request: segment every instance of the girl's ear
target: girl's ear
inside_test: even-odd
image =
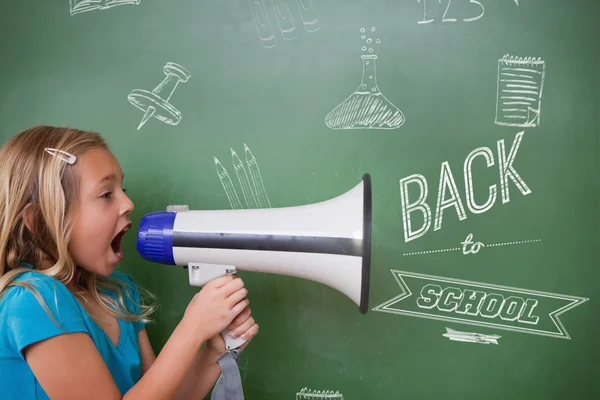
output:
[[[22,214],[23,216],[23,220],[27,228],[31,233],[35,233],[35,215],[37,211],[37,206],[32,203],[28,203],[25,207]]]

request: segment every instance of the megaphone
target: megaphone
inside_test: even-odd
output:
[[[258,209],[190,210],[185,206],[169,206],[166,211],[153,212],[145,215],[141,221],[137,241],[137,250],[144,259],[152,262],[187,267],[189,272],[189,283],[194,286],[201,286],[218,277],[234,273],[238,270],[279,274],[312,280],[334,288],[348,297],[359,306],[359,311],[364,315],[368,309],[370,274],[372,202],[370,174],[364,174],[362,181],[346,193],[326,201],[301,206]],[[235,349],[245,341],[240,338],[232,339],[226,330],[223,335],[228,349]]]

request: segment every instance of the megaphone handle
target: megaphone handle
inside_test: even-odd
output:
[[[241,337],[232,338],[230,334],[230,331],[227,327],[225,330],[221,332],[221,336],[222,336],[225,342],[227,350],[231,350],[235,349],[239,347],[247,341],[248,340]]]
[[[227,275],[236,274],[236,266],[218,264],[198,263],[188,263],[189,283],[193,286],[203,286],[210,281],[216,278]],[[220,333],[225,342],[227,350],[234,350],[247,341],[240,337],[235,338],[231,337],[229,329],[226,329]]]

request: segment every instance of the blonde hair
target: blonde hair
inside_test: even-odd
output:
[[[90,293],[91,297],[109,313],[115,317],[123,320],[149,322],[149,315],[155,311],[155,304],[136,304],[140,311],[136,314],[128,310],[124,302],[123,291],[134,305],[128,290],[122,290],[127,284],[114,277],[103,277],[76,266],[68,250],[77,202],[78,184],[76,163],[71,165],[45,152],[45,148],[61,149],[78,157],[90,149],[100,148],[111,150],[99,133],[75,129],[49,126],[38,126],[22,131],[7,141],[0,151],[0,299],[10,286],[20,286],[29,289],[35,296],[55,323],[54,319],[43,299],[28,281],[13,281],[21,274],[32,270],[22,264],[29,263],[40,273],[56,279],[66,285],[73,281],[78,288]],[[27,228],[24,218],[25,209],[29,205],[31,214],[31,231]],[[140,288],[140,294],[147,298],[154,298],[150,293]],[[113,290],[117,296],[117,300],[107,294],[106,289]],[[53,265],[49,268],[37,269],[49,261]]]

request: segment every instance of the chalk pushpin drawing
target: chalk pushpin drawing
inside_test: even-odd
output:
[[[518,127],[535,127],[540,126],[542,94],[545,76],[545,62],[540,58],[524,57],[515,57],[507,54],[498,61],[496,112],[495,123],[498,125]]]
[[[490,335],[467,332],[463,332],[446,327],[446,333],[442,335],[452,341],[456,341],[473,343],[488,344],[492,344],[499,345],[498,340],[502,337],[494,334]]]
[[[271,204],[266,191],[257,161],[255,157],[248,146],[244,143],[244,151],[246,164],[244,164],[234,149],[231,149],[231,154],[233,167],[242,192],[243,197],[247,208],[270,208]],[[213,157],[217,171],[217,175],[224,189],[232,209],[244,209],[231,178],[227,170],[222,164],[217,157]]]
[[[105,10],[116,6],[127,5],[139,5],[141,0],[69,0],[70,8],[70,14],[73,15],[85,12],[97,10]]]
[[[169,102],[172,96],[178,86],[179,82],[187,82],[191,76],[190,72],[180,65],[169,61],[162,69],[166,76],[161,83],[157,86],[151,92],[143,89],[134,89],[127,97],[130,103],[145,113],[137,129],[139,130],[149,119],[153,117],[160,121],[173,126],[177,125],[182,118],[182,113],[174,106]]]
[[[339,391],[327,390],[315,390],[304,388],[301,391],[296,393],[296,400],[320,400],[324,399],[333,400],[344,400],[343,394],[339,393]]]
[[[263,47],[268,48],[274,47],[277,43],[276,36],[270,19],[268,10],[263,0],[248,0],[256,29]],[[273,0],[273,9],[279,30],[284,40],[292,40],[296,38],[298,34],[289,5],[288,0]],[[301,18],[304,27],[307,32],[314,32],[320,29],[320,25],[311,0],[297,0]]]
[[[366,42],[361,48],[364,54],[361,55],[363,70],[361,82],[358,88],[345,100],[326,115],[325,120],[326,125],[332,129],[397,129],[405,123],[405,114],[389,100],[384,95],[378,87],[376,75],[376,61],[378,57],[374,52],[373,38],[367,36],[365,28],[361,28],[361,38]],[[370,29],[371,34],[375,32],[375,26]],[[379,44],[381,39],[377,38],[374,43]]]

